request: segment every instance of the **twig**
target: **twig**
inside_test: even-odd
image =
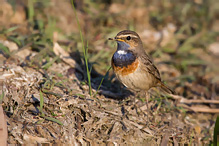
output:
[[[181,96],[177,95],[175,95],[171,94],[170,98],[177,100],[178,100],[179,103],[184,103],[188,104],[197,103],[202,103],[215,104],[219,104],[219,100],[209,100],[201,99],[193,100],[195,99],[189,100]]]
[[[190,107],[184,104],[180,104],[176,105],[182,107],[191,111],[197,112],[210,113],[219,113],[219,109],[206,108],[200,107]]]

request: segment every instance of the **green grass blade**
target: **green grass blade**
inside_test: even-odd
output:
[[[40,90],[40,109],[39,107],[40,112],[43,117],[45,116],[43,112],[43,108],[44,100],[42,92]]]
[[[42,68],[46,70],[50,67],[51,67],[54,62],[59,59],[59,56],[57,56],[54,58],[49,62],[42,66]]]
[[[10,56],[10,52],[8,47],[4,46],[1,42],[0,45],[0,54],[2,51],[5,55]]]
[[[34,13],[34,0],[28,0],[28,19],[31,23],[33,21]]]
[[[55,122],[61,125],[63,125],[63,123],[57,119],[50,117],[45,117],[47,116],[43,117],[47,120]]]
[[[12,27],[4,31],[4,34],[6,34],[15,30],[19,27],[17,26],[13,26],[15,27]]]
[[[89,91],[90,97],[92,95],[92,91],[91,82],[91,78],[90,74],[91,72],[88,67],[88,60],[87,56],[88,50],[88,43],[87,41],[87,46],[85,50],[85,53],[84,54],[86,67],[88,80],[89,87]],[[92,69],[92,68],[91,67],[91,69]]]
[[[90,97],[92,95],[91,80],[90,74],[88,66],[88,60],[87,55],[86,51],[87,53],[84,43],[84,41],[82,33],[81,28],[77,14],[73,1],[74,0],[71,0],[73,9],[77,22],[80,34],[80,36],[82,44],[83,53],[84,55],[86,68],[88,80],[89,87],[89,91]],[[88,48],[88,42],[87,44],[87,50]]]
[[[218,142],[219,138],[218,140],[219,134],[219,115],[216,120],[214,131],[213,141],[214,145],[215,146],[219,145],[219,140]]]
[[[4,92],[3,90],[0,96],[0,103],[1,105],[4,97]]]
[[[110,66],[109,68],[104,76],[105,77],[102,77],[101,81],[97,89],[95,95],[94,93],[94,97],[98,92],[102,84],[104,79],[108,74],[111,68]]]

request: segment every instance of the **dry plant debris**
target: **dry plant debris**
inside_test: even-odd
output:
[[[217,43],[218,39],[216,31],[219,26],[214,14],[214,3],[201,1],[188,2],[150,1],[148,5],[142,0],[137,3],[128,0],[117,2],[112,1],[108,2],[96,1],[92,2],[82,1],[74,1],[84,37],[88,44],[88,50],[87,54],[91,76],[92,95],[90,96],[83,54],[76,20],[73,14],[71,3],[66,1],[50,0],[43,2],[35,2],[27,4],[26,1],[21,0],[14,3],[0,2],[0,59],[0,82],[1,88],[0,97],[1,105],[6,116],[8,135],[7,144],[36,144],[51,143],[76,145],[119,144],[142,145],[146,143],[151,145],[184,144],[208,144],[212,141],[214,124],[219,112],[219,79]],[[113,75],[112,70],[108,71],[111,57],[114,51],[115,45],[106,41],[108,37],[113,37],[116,33],[124,28],[135,29],[141,36],[145,46],[159,69],[164,80],[176,91],[178,95],[166,95],[158,89],[150,89],[149,114],[145,102],[145,98],[142,93],[131,93],[120,84]],[[1,123],[5,119],[0,117],[0,136],[1,134]],[[1,110],[0,116],[3,116]]]

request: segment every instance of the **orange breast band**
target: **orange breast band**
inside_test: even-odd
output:
[[[125,66],[123,67],[116,67],[113,63],[112,61],[112,65],[114,72],[123,76],[127,75],[134,72],[137,68],[139,63],[138,59],[137,58],[134,62],[126,67]]]

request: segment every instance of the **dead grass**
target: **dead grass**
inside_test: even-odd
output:
[[[0,79],[2,103],[3,109],[7,116],[8,130],[8,143],[13,144],[46,143],[71,144],[75,145],[79,143],[83,145],[88,144],[144,144],[158,145],[167,143],[174,144],[209,144],[213,139],[213,130],[215,121],[218,114],[195,111],[194,109],[206,109],[210,110],[218,108],[217,100],[219,99],[218,68],[218,56],[215,52],[218,38],[216,32],[218,24],[215,13],[214,1],[175,2],[163,1],[151,1],[146,4],[143,0],[138,3],[130,4],[129,0],[117,3],[75,1],[78,16],[85,42],[88,41],[88,68],[91,72],[91,78],[92,94],[89,94],[88,78],[77,23],[70,2],[64,1],[51,0],[44,3],[37,1],[29,4],[19,0],[11,6],[8,2],[0,3],[5,6],[0,8],[2,20],[0,34]],[[115,49],[116,45],[106,41],[108,37],[113,37],[122,29],[131,29],[137,31],[145,44],[146,51],[150,53],[161,73],[162,77],[179,95],[172,98],[162,93],[157,89],[151,89],[149,102],[150,112],[148,116],[144,96],[136,93],[130,93],[116,80],[111,69],[108,73],[111,57]],[[28,12],[28,17],[22,17],[28,4]],[[53,49],[58,45],[62,52],[57,52]],[[17,17],[23,21],[13,21]],[[15,9],[13,16],[13,12],[13,5]]]

